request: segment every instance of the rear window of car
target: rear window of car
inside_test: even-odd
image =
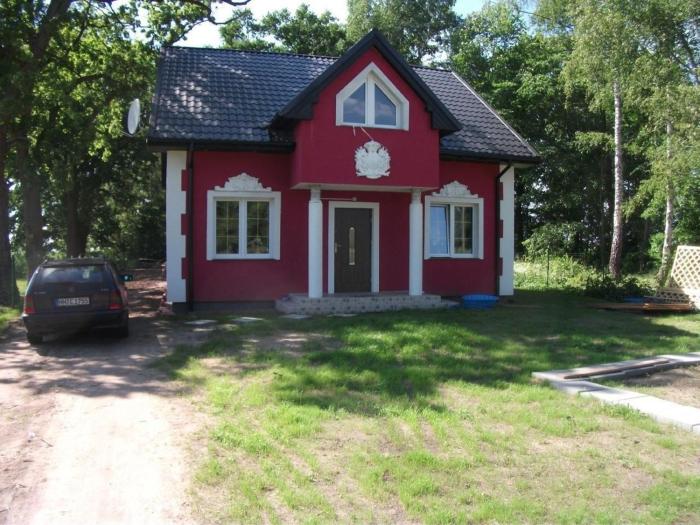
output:
[[[104,265],[81,265],[79,266],[68,266],[46,267],[42,268],[38,275],[38,282],[42,284],[74,283],[75,284],[104,283],[107,279]]]

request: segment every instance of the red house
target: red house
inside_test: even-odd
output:
[[[440,296],[479,293],[508,295],[513,293],[513,236],[514,168],[538,162],[538,154],[463,80],[452,71],[411,66],[374,30],[339,58],[228,50],[175,47],[165,49],[160,59],[148,139],[151,148],[163,152],[166,187],[167,259],[167,298],[177,307],[238,302],[281,300],[277,306],[291,311],[293,302],[315,311],[326,301],[340,300],[346,310],[428,305]]]

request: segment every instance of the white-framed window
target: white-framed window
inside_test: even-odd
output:
[[[243,191],[228,189],[224,186],[207,192],[207,259],[279,259],[281,203],[281,193],[264,189],[249,191]]]
[[[373,62],[366,67],[336,95],[336,125],[342,125],[372,127],[408,130],[409,105],[408,101],[396,87]]]
[[[426,196],[425,201],[425,258],[476,258],[483,259],[483,199],[478,197],[458,197]]]

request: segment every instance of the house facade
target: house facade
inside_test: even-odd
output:
[[[329,295],[401,292],[410,296],[482,293],[506,295],[513,294],[514,168],[538,162],[538,154],[461,79],[450,71],[409,66],[377,31],[372,31],[340,58],[213,49],[167,48],[161,56],[148,139],[150,146],[163,154],[166,192],[167,299],[177,306],[275,300],[293,293],[318,298]]]

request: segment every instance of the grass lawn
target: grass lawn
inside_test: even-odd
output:
[[[657,423],[628,409],[603,405],[593,400],[571,397],[531,382],[530,372],[671,352],[700,351],[700,315],[649,317],[586,308],[581,297],[554,293],[521,292],[514,304],[489,311],[445,311],[372,314],[348,318],[319,318],[297,321],[274,318],[239,326],[228,322],[201,347],[181,347],[158,363],[185,384],[192,399],[212,416],[205,434],[206,448],[193,479],[196,508],[204,521],[263,523],[700,523],[700,436]]]
[[[9,307],[0,306],[0,334],[4,331],[10,321],[18,317],[20,313],[18,309]]]

